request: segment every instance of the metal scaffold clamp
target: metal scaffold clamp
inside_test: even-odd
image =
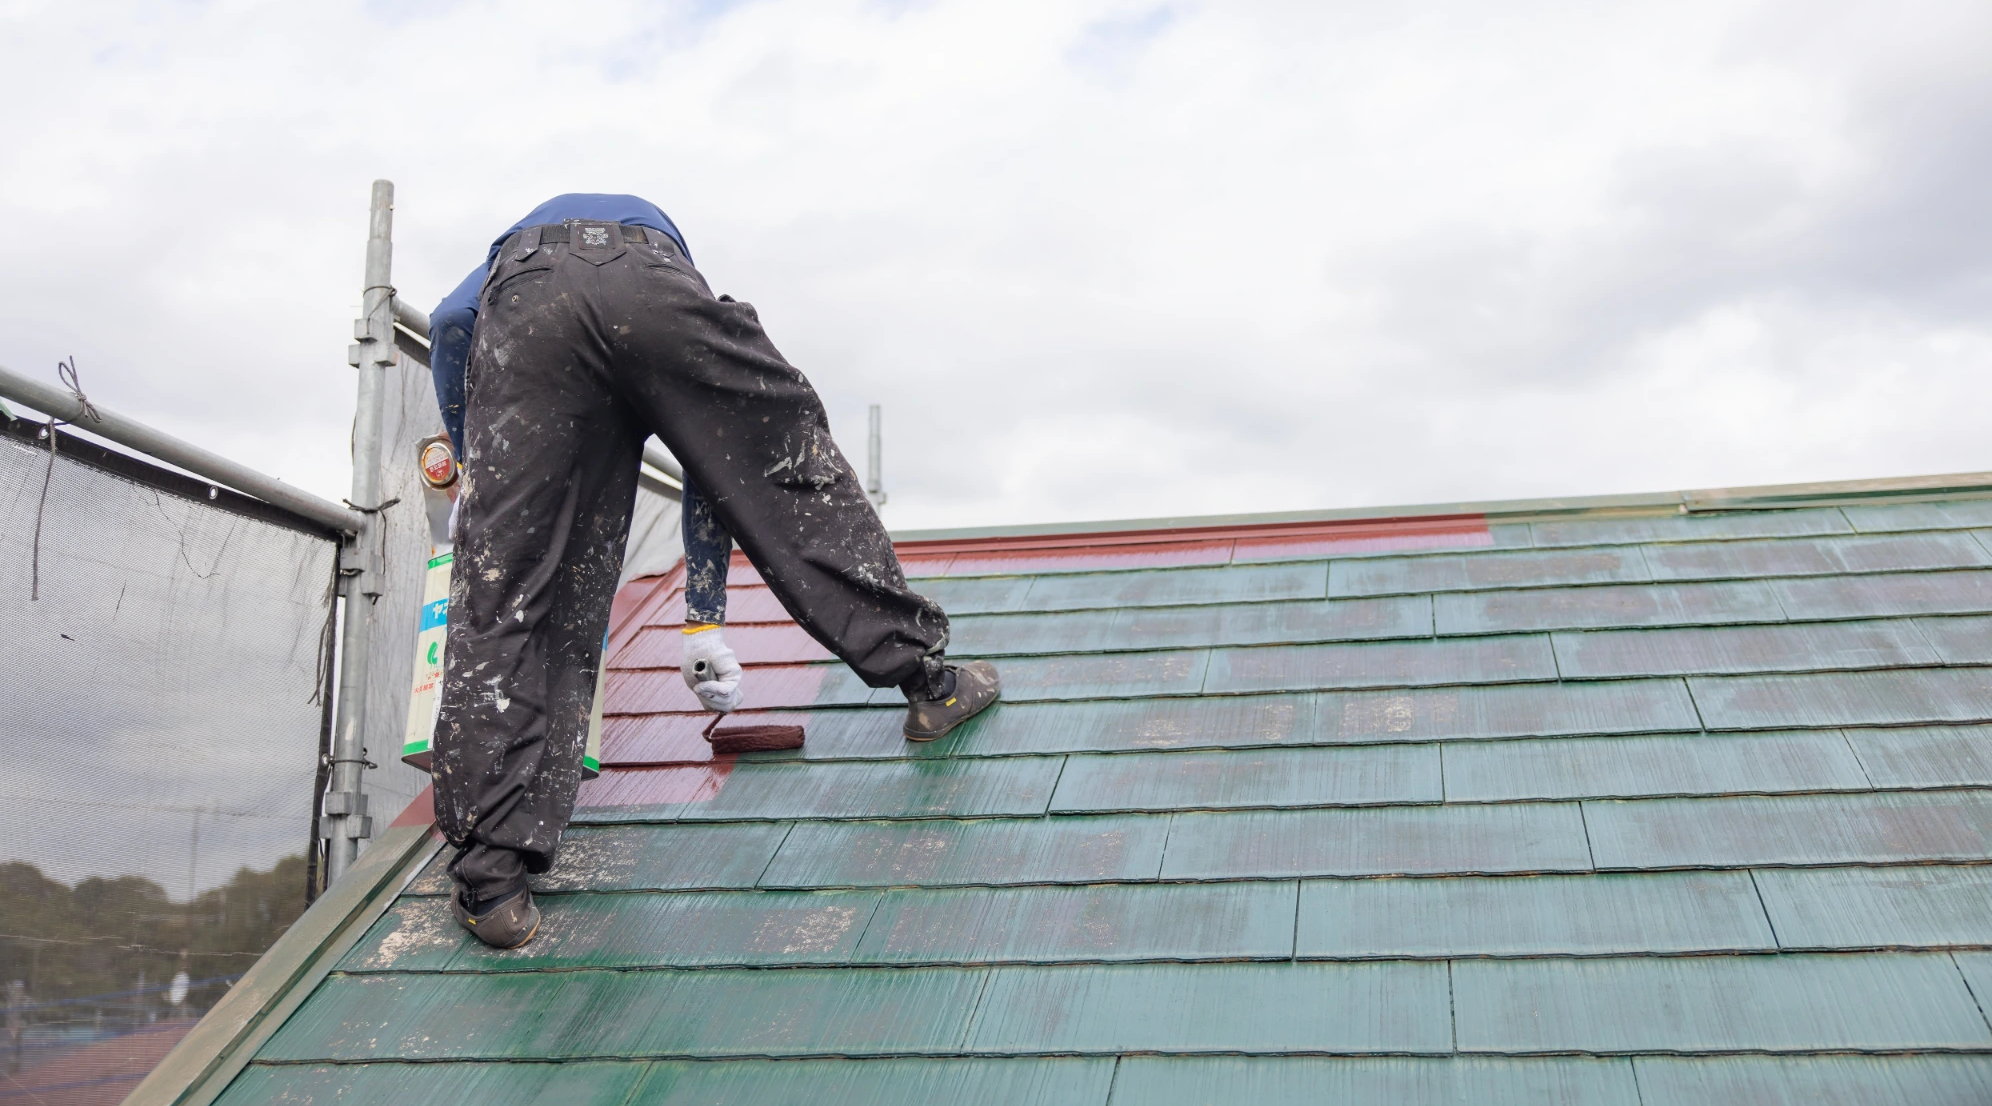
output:
[[[342,792],[325,793],[320,824],[320,837],[330,840],[344,838],[357,840],[372,838],[372,818],[368,812],[369,804],[368,796],[362,791]]]

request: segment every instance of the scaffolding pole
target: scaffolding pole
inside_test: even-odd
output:
[[[340,588],[343,609],[338,700],[328,788],[321,805],[321,835],[327,839],[327,887],[336,881],[356,859],[359,841],[372,835],[372,820],[361,784],[367,754],[364,746],[371,605],[382,591],[380,474],[386,370],[395,358],[395,306],[391,279],[393,184],[379,179],[372,185],[362,318],[355,323],[356,343],[348,352],[358,376],[352,442],[352,489],[349,502],[364,517],[360,532],[341,547]]]
[[[882,428],[881,405],[873,404],[869,406],[868,420],[866,493],[876,508],[884,506],[889,498],[882,485]]]
[[[82,430],[218,484],[255,497],[341,534],[357,534],[364,521],[360,514],[110,410],[95,402],[87,414],[80,396],[66,389],[49,385],[0,367],[0,395]]]

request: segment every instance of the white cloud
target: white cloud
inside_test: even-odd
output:
[[[1977,4],[1432,5],[764,2],[727,5],[586,4],[300,5],[237,1],[204,4],[0,4],[10,128],[0,178],[14,264],[0,272],[0,364],[37,373],[73,352],[96,399],[338,498],[353,383],[342,358],[358,296],[368,181],[398,183],[396,284],[426,305],[459,280],[497,229],[559,190],[635,191],[670,210],[715,286],[756,303],[777,344],[818,383],[854,456],[868,401],[886,404],[888,520],[896,526],[957,525],[1590,493],[1992,467],[1973,431],[1987,392],[1992,80],[1976,55],[1992,16]]]

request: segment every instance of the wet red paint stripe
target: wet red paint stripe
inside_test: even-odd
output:
[[[719,795],[734,767],[733,757],[724,756],[702,765],[632,769],[606,768],[598,778],[582,782],[577,797],[576,808],[648,807],[709,801]]]
[[[707,763],[717,760],[703,736],[713,717],[710,713],[611,717],[605,721],[601,756],[605,767],[670,766]],[[797,725],[808,727],[811,717],[808,713],[788,712],[769,712],[733,716],[744,724]]]
[[[899,557],[902,567],[908,577],[931,577],[943,575],[948,571],[955,558],[955,554],[925,555],[906,553]]]
[[[1421,540],[1411,535],[1482,531],[1487,526],[1484,514],[1456,514],[1407,517],[1325,520],[1058,534],[905,542],[895,547],[902,559],[953,556],[957,559],[1021,551],[1086,553],[1121,547],[1159,546],[1207,541],[1304,540],[1308,538],[1338,539],[1351,536],[1407,536],[1406,540]]]
[[[713,715],[689,714],[614,716],[605,718],[601,754],[603,766],[660,765],[703,763],[713,759],[709,746],[702,736]]]
[[[1233,543],[1231,539],[1210,540],[1048,550],[1028,549],[956,554],[945,573],[950,576],[998,574],[1021,574],[1043,571],[1070,572],[1074,571],[1225,564],[1232,558]]]

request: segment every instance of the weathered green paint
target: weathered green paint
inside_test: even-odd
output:
[[[1204,642],[1175,643],[1146,640],[1116,633],[1114,625],[1119,611],[1094,611],[1069,613],[968,615],[950,618],[949,655],[990,657],[1088,652],[1118,648],[1139,648],[1175,644],[1208,644]]]
[[[1770,586],[1761,581],[1721,581],[1704,583],[1620,585],[1443,593],[1433,596],[1436,632],[1441,635],[1455,635],[1550,630],[1782,622],[1786,616]]]
[[[336,1095],[343,1101],[896,1102],[1508,1102],[1641,1103],[1979,1101],[1992,1037],[1976,1001],[1992,991],[1992,696],[1992,556],[1974,527],[1992,523],[1992,499],[1710,513],[1702,508],[1872,497],[1890,487],[1723,491],[1497,522],[1491,547],[1280,556],[1273,543],[1251,544],[1256,564],[1126,569],[1109,557],[1016,559],[1020,574],[922,580],[956,617],[953,654],[997,656],[1007,700],[941,742],[901,741],[895,690],[858,688],[833,664],[754,665],[749,702],[795,703],[809,742],[799,751],[624,778],[623,799],[656,802],[651,813],[594,809],[587,817],[650,819],[570,829],[555,869],[538,878],[546,924],[532,946],[502,953],[468,942],[447,916],[439,865],[390,906],[387,890],[335,954],[339,964],[244,1075],[230,1101]],[[696,718],[669,670],[618,673],[615,711],[636,749],[681,756],[670,736]]]
[[[1974,866],[1914,865],[1887,867],[1760,869],[1754,878],[1781,946],[1788,949],[1935,948],[1986,945],[1988,919],[1992,919],[1992,868]]]
[[[1197,606],[1134,606],[1111,610],[964,616],[952,620],[949,655],[1001,657],[1248,644],[1282,644],[1429,637],[1432,631],[1431,602],[1425,595],[1356,600],[1225,603]]]
[[[1839,509],[1822,509],[1775,511],[1743,511],[1684,516],[1610,519],[1574,519],[1531,523],[1533,543],[1538,548],[1580,545],[1626,544],[1656,542],[1709,541],[1851,533],[1853,529]]]
[[[1662,874],[1311,880],[1302,885],[1295,954],[1302,958],[1339,959],[1390,957],[1519,957],[1772,951],[1779,948],[1748,872]]]
[[[1055,703],[1000,703],[934,746],[961,756],[1199,748],[1237,748],[1276,744],[1304,744],[1312,740],[1313,698],[1304,696],[1268,695],[1245,697],[1220,697]]]
[[[1641,1056],[1633,1061],[1644,1106],[1872,1106],[1888,1102],[1918,1106],[1977,1106],[1992,1101],[1992,1056],[1916,1056],[1745,1056],[1688,1058]]]
[[[652,825],[572,826],[563,834],[552,870],[531,880],[538,892],[649,890],[698,890],[752,888],[790,830],[788,823],[746,823],[719,825]],[[411,894],[447,895],[450,886],[445,867],[453,852],[445,849],[409,888]]]
[[[1654,957],[1619,959],[1460,960],[1452,966],[1455,1019],[1461,1052],[1513,1052],[1883,1051],[1911,1049],[1992,1049],[1992,1032],[1947,954],[1898,953],[1821,955]]]
[[[1583,820],[1576,803],[1527,804],[1175,814],[1162,871],[1164,879],[1204,879],[1544,871],[1586,871],[1592,867]]]
[[[1919,788],[1977,786],[1992,786],[1992,727],[1915,727],[1894,729],[1850,729],[1843,732],[1873,785],[1885,788]]]
[[[1329,1103],[1372,1104],[1398,1106],[1536,1106],[1644,1106],[1628,1059],[1556,1058],[1531,1059],[1344,1057],[1131,1057],[1122,1060],[1114,1084],[1113,1106],[1211,1106],[1234,1103],[1256,1106],[1322,1106]]]
[[[337,1103],[341,1106],[397,1106],[416,1102],[424,1106],[623,1106],[651,1066],[643,1062],[528,1063],[277,1065],[255,1065],[245,1070],[220,1101],[220,1106],[257,1106],[268,1103]]]
[[[1014,702],[1055,699],[1124,698],[1197,693],[1202,688],[1210,652],[1203,650],[1180,650],[1172,651],[1104,653],[1073,656],[1025,657],[1007,659],[1001,667],[1004,699]],[[899,694],[894,688],[880,689],[874,702]]]
[[[1962,529],[1992,525],[1992,500],[1955,500],[1946,502],[1927,502],[1900,504],[1848,506],[1840,509],[1855,528],[1864,533],[1937,529]]]
[[[984,969],[800,969],[737,969],[341,975],[330,977],[259,1054],[265,1059],[288,1061],[402,1059],[576,1059],[652,1057],[829,1056],[957,1053],[984,982]]]
[[[1602,547],[1589,549],[1463,553],[1366,560],[1344,560],[1331,562],[1328,594],[1335,598],[1563,585],[1644,582],[1650,579],[1638,547]]]
[[[855,959],[872,963],[941,963],[1283,959],[1292,957],[1296,884],[1289,882],[1247,882],[1223,884],[1105,885],[944,890],[895,890],[884,893]]]
[[[1011,577],[949,578],[931,578],[915,581],[914,590],[935,600],[951,613],[970,614],[994,613],[1018,610],[1035,578],[1030,576]]]
[[[449,899],[437,896],[405,896],[399,900],[336,965],[343,972],[441,970],[473,939],[455,920]]]
[[[1431,633],[1431,599],[1425,596],[1399,596],[1369,599],[1238,604],[1209,607],[1129,607],[1114,613],[1114,636],[1119,648],[1262,644],[1294,644],[1332,641],[1427,637]]]
[[[1230,1053],[1337,1052],[1446,1053],[1452,1051],[1446,964],[1396,962],[1360,964],[1086,965],[993,969],[966,1050],[975,1053],[1225,1052]]]
[[[794,762],[737,764],[714,799],[685,804],[676,815],[681,822],[742,819],[928,817],[1041,814],[1047,806],[1063,759],[1015,757],[955,761],[930,759],[886,762],[802,763]]]
[[[1769,581],[1782,609],[1790,619],[1828,619],[1992,612],[1992,571],[1973,570],[1861,576],[1853,575]]]
[[[1956,965],[1975,997],[1992,994],[1992,952],[1960,952],[1951,953],[1951,959]],[[1979,1005],[1982,1011],[1985,1004],[1981,1001]]]
[[[1443,685],[1471,685],[1529,681],[1554,681],[1559,674],[1547,635],[1454,638],[1408,642],[1341,643],[1213,650],[1205,691],[1216,693]]]
[[[1870,790],[1872,783],[1840,730],[1746,734],[1649,736],[1449,743],[1444,748],[1445,793],[1449,801],[1472,802],[1618,797]]]
[[[1992,722],[1992,668],[1975,667],[1951,669],[1913,669],[1776,676],[1690,677],[1695,701],[1709,729],[1747,729]]]
[[[1318,562],[1310,564],[1285,564],[1169,569],[1080,575],[1038,576],[1018,609],[1044,611],[1200,604],[1239,603],[1326,598],[1328,567]]]
[[[342,971],[521,971],[581,967],[777,966],[848,962],[879,898],[876,892],[784,892],[732,891],[553,895],[541,898],[542,928],[533,941],[519,950],[491,950],[469,938],[455,923],[444,899],[405,900],[339,965]]]
[[[263,1102],[338,1102],[343,1106],[401,1106],[413,1101],[428,1106],[618,1106],[632,1102],[656,1106],[926,1106],[940,1101],[953,1106],[1104,1106],[1115,1077],[1113,1058],[1004,1058],[997,1060],[575,1060],[568,1062],[443,1062],[439,1064],[260,1064],[245,1072],[222,1106],[249,1106]]]
[[[1069,757],[1050,807],[1056,813],[1198,810],[1421,803],[1438,803],[1444,798],[1439,749],[1434,745],[1380,745],[1370,746],[1079,756]]]
[[[761,881],[764,887],[820,887],[994,885],[1022,883],[1071,883],[1155,879],[1172,819],[1168,816],[1126,815],[1082,818],[800,824],[792,831]]]
[[[1583,805],[1593,851],[1600,869],[1774,865],[1818,865],[1992,860],[1992,789],[1932,792],[1884,792],[1848,795],[1748,796],[1587,802]]]
[[[1992,559],[1967,533],[1929,533],[1770,541],[1745,541],[1643,546],[1654,580],[1668,580],[1797,576],[1826,576],[1859,573],[1917,571],[1988,566]]]
[[[1294,544],[1278,540],[1239,540],[1230,563],[1241,564],[1398,556],[1409,554],[1442,555],[1462,546],[1484,549],[1525,549],[1531,546],[1530,528],[1527,522],[1492,522],[1484,535],[1436,535],[1423,538],[1408,536],[1396,539],[1360,537],[1317,545],[1304,541]]]
[[[934,1106],[1103,1106],[1113,1081],[1115,1068],[1113,1059],[1063,1058],[998,1059],[917,1059],[681,1062],[656,1061],[631,1102],[649,1106]]]
[[[1584,679],[1651,675],[1730,674],[1880,668],[1936,664],[1940,658],[1913,622],[1903,620],[1733,627],[1572,632],[1553,634],[1558,666],[1563,678]]]
[[[1917,621],[1916,625],[1944,663],[1956,665],[1992,663],[1992,616],[1966,616],[1945,618],[1926,618]]]
[[[1700,730],[1701,722],[1685,684],[1679,680],[1640,680],[1620,682],[1541,684],[1324,693],[1315,700],[1313,735],[1321,743],[1366,743],[1396,741],[1475,740],[1535,736],[1611,734]]]

